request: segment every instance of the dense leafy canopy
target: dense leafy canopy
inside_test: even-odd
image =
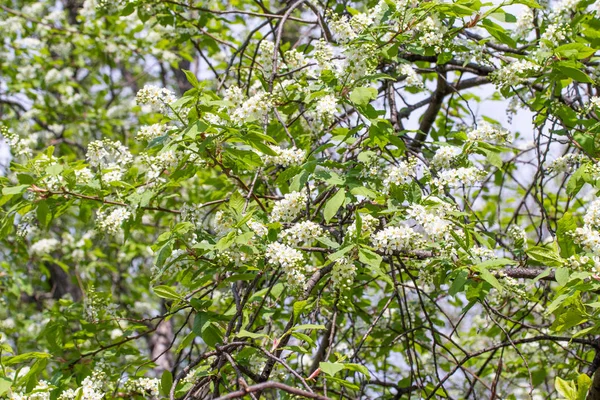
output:
[[[600,399],[600,275],[600,166],[600,75],[595,55],[600,46],[600,6],[592,0],[482,2],[478,0],[287,1],[103,0],[7,1],[0,2],[0,118],[7,155],[0,200],[0,397],[13,399],[214,398],[304,398]]]

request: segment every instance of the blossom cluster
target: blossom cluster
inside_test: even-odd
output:
[[[404,75],[406,84],[408,87],[423,88],[424,84],[421,78],[411,66],[407,64],[402,64],[399,70],[400,75]]]
[[[123,223],[128,220],[131,216],[131,212],[123,207],[116,207],[111,210],[103,211],[98,211],[96,221],[96,226],[98,230],[111,235],[118,235],[122,232],[121,228]]]
[[[420,235],[411,228],[403,225],[398,226],[389,226],[375,234],[372,239],[373,245],[376,251],[385,253],[386,254],[391,254],[395,252],[404,252],[412,250],[416,247],[416,239],[420,239]]]
[[[352,261],[347,258],[343,257],[335,261],[331,273],[331,279],[332,285],[334,289],[340,291],[343,297],[347,297],[346,292],[350,290],[355,278],[356,274],[356,267]]]
[[[423,205],[413,204],[407,209],[407,216],[413,219],[422,226],[427,235],[433,239],[441,239],[451,227],[450,221],[444,219],[445,213],[442,208],[437,208],[429,212]]]
[[[412,161],[400,161],[398,165],[390,167],[388,172],[386,176],[383,181],[384,188],[389,190],[390,187],[402,185],[410,183],[413,175],[415,171],[415,163]]]
[[[299,246],[313,242],[316,238],[322,236],[324,232],[321,226],[311,221],[304,221],[295,224],[289,228],[282,231],[280,237],[287,244],[295,246]]]
[[[475,167],[462,167],[456,169],[446,170],[439,173],[438,177],[432,180],[432,184],[441,188],[446,187],[457,188],[463,186],[467,187],[472,186],[481,181],[486,174],[486,172]]]
[[[306,274],[312,272],[312,268],[305,263],[303,255],[300,251],[289,246],[278,242],[268,244],[265,255],[269,264],[281,267],[285,273],[288,285],[294,288],[303,288],[306,282]]]
[[[290,222],[300,214],[306,205],[307,199],[306,191],[303,189],[302,191],[285,194],[283,199],[276,202],[274,205],[270,215],[270,222]]]
[[[467,137],[469,141],[482,141],[502,143],[510,143],[512,140],[512,134],[508,131],[499,127],[494,126],[484,121],[479,123],[478,127],[467,132]]]
[[[170,105],[176,101],[176,98],[173,92],[165,88],[161,88],[154,85],[146,85],[136,93],[136,102],[140,105],[147,105],[150,107],[151,111],[166,114],[170,110]]]
[[[450,168],[457,157],[461,155],[462,152],[460,148],[453,146],[443,146],[438,149],[434,155],[431,160],[431,166],[438,169]]]
[[[379,225],[380,221],[376,218],[369,214],[361,215],[361,235],[366,235],[371,236],[375,231]],[[347,234],[352,237],[356,234],[357,224],[356,220],[348,226]]]
[[[270,146],[271,150],[278,154],[275,156],[267,155],[263,157],[263,161],[267,164],[280,165],[284,167],[288,167],[302,164],[303,161],[306,155],[305,151],[294,147],[283,149],[277,146]]]

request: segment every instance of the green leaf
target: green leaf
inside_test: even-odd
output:
[[[583,59],[589,57],[597,51],[594,49],[589,47],[582,43],[570,43],[568,44],[562,45],[554,49],[555,54],[563,58],[570,58]]]
[[[10,187],[6,187],[2,189],[2,194],[5,195],[12,195],[19,194],[25,191],[31,185],[17,185],[19,186]]]
[[[161,285],[153,288],[154,293],[158,296],[162,298],[169,299],[177,300],[182,299],[182,296],[179,294],[171,287],[163,285]]]
[[[188,70],[182,69],[188,81],[193,87],[198,88],[199,86],[199,82],[196,76],[192,72]]]
[[[501,293],[502,293],[503,289],[502,285],[500,283],[495,276],[490,273],[488,269],[483,266],[479,265],[473,267],[473,269],[479,273],[480,278],[487,282]]]
[[[161,378],[161,385],[160,389],[161,393],[165,396],[169,396],[170,390],[172,386],[173,382],[173,378],[172,374],[169,370],[165,370],[162,375]]]
[[[587,374],[583,373],[578,375],[577,382],[577,400],[585,400],[592,382],[591,378],[590,378]]]
[[[454,296],[462,290],[464,286],[468,279],[468,272],[463,270],[464,271],[460,271],[454,280],[449,290],[449,295]]]
[[[344,188],[340,188],[334,196],[329,199],[325,205],[323,213],[326,222],[329,222],[336,214],[344,202],[346,193]]]
[[[555,388],[557,392],[567,400],[577,400],[577,391],[572,381],[566,381],[559,377],[555,377]]]
[[[320,324],[300,324],[302,325],[297,325],[291,328],[292,331],[301,330],[325,330],[326,328],[324,325]]]
[[[2,364],[5,366],[10,366],[21,363],[26,362],[33,359],[47,359],[52,357],[51,354],[39,352],[30,352],[14,356],[2,357]]]
[[[211,322],[203,331],[201,336],[203,341],[210,347],[213,348],[219,343],[222,342],[222,336],[220,330]]]
[[[564,65],[557,65],[553,68],[565,76],[579,82],[586,83],[593,83],[593,80],[584,72],[579,69],[570,66]]]
[[[194,320],[193,327],[192,325],[192,330],[197,336],[201,336],[203,332],[210,322],[210,316],[208,313],[204,312],[198,312],[195,317]]]
[[[567,268],[561,267],[562,268],[557,268],[555,272],[555,278],[558,284],[562,286],[564,286],[568,283],[569,279],[569,272]]]
[[[242,329],[236,336],[240,338],[245,338],[245,337],[249,338],[254,339],[268,338],[269,336],[265,334],[261,334],[247,331],[247,330]]]
[[[0,396],[7,392],[11,388],[12,382],[4,377],[0,377]]]
[[[539,246],[535,246],[526,250],[527,255],[532,259],[543,265],[551,267],[559,267],[563,265],[563,262],[559,254],[557,254],[555,250],[548,248]]]
[[[344,369],[352,371],[360,372],[362,374],[367,378],[365,379],[370,379],[370,374],[368,370],[364,365],[352,363],[346,363],[344,364],[343,365]]]
[[[370,101],[375,99],[377,96],[377,89],[369,87],[356,87],[350,94],[350,100],[358,106],[365,106],[370,103]]]
[[[324,362],[320,362],[319,367],[320,365],[320,369],[328,375],[333,376],[337,373],[344,369],[344,364],[340,363]]]

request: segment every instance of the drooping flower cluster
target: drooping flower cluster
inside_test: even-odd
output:
[[[241,124],[253,121],[261,121],[267,114],[272,107],[272,102],[269,93],[264,92],[260,92],[246,100],[237,108],[233,112],[231,116],[232,121],[237,124]]]
[[[261,222],[254,219],[250,219],[247,223],[248,227],[258,236],[260,237],[264,237],[268,232],[268,228]]]
[[[50,400],[51,396],[51,393],[54,388],[49,382],[44,380],[40,380],[29,394],[27,395],[17,393],[13,393],[10,398],[12,400]]]
[[[560,173],[565,172],[569,173],[573,171],[580,163],[587,158],[582,154],[573,153],[569,153],[554,160],[547,166],[547,171],[551,173]]]
[[[526,232],[522,227],[512,225],[507,232],[508,237],[512,240],[513,244],[516,249],[527,249],[528,246],[527,241],[527,236]]]
[[[284,199],[277,201],[274,205],[270,215],[270,222],[290,222],[300,214],[306,205],[307,199],[307,195],[305,190],[297,192],[292,192],[284,195]]]
[[[423,230],[433,239],[441,239],[448,231],[451,227],[451,222],[445,219],[445,213],[442,208],[436,208],[431,211],[427,210],[423,205],[413,204],[407,209],[407,215],[423,227]]]
[[[302,245],[311,243],[318,237],[323,236],[323,230],[321,226],[311,221],[304,221],[295,224],[291,227],[282,231],[280,237],[286,243],[297,247]]]
[[[513,86],[517,85],[522,82],[533,73],[537,72],[540,67],[536,64],[528,60],[522,59],[511,62],[493,73],[492,74],[492,78],[498,87]]]
[[[267,155],[263,157],[264,163],[267,164],[280,165],[284,167],[288,167],[302,164],[306,153],[302,150],[295,147],[291,147],[286,149],[283,149],[277,146],[270,146],[271,150],[278,154],[275,156]]]
[[[165,126],[161,124],[155,124],[151,125],[142,126],[138,132],[136,136],[136,140],[141,140],[150,141],[158,137],[163,136],[166,130]]]
[[[491,259],[496,258],[496,255],[494,251],[490,249],[484,247],[478,246],[476,246],[471,249],[470,250],[473,255],[473,256],[478,258],[482,261],[490,260]]]
[[[432,16],[428,16],[421,22],[416,26],[415,30],[420,33],[420,41],[424,46],[433,47],[436,51],[440,51],[442,45],[444,41],[444,36],[447,30],[436,17]]]
[[[63,391],[57,400],[102,400],[105,395],[103,389],[106,376],[103,372],[95,371],[91,375],[85,378],[82,382],[80,387],[74,390],[70,389]]]
[[[377,228],[379,225],[380,221],[376,218],[369,214],[361,215],[361,235],[366,235],[370,236]],[[347,234],[352,237],[356,234],[357,224],[356,220],[348,226]]]
[[[462,167],[457,169],[446,170],[439,173],[438,177],[432,180],[432,185],[437,186],[440,188],[446,187],[457,188],[463,186],[469,187],[474,185],[482,180],[486,176],[486,172],[475,167]]]
[[[395,186],[403,185],[411,182],[414,172],[415,166],[414,162],[410,161],[408,162],[404,161],[400,161],[397,166],[390,167],[386,177],[384,178],[383,182],[384,188],[389,190],[390,187]]]
[[[337,260],[336,260],[333,266],[331,274],[331,282],[334,289],[339,291],[342,295],[342,296],[346,297],[345,293],[351,288],[355,278],[356,274],[356,267],[352,261],[347,258],[343,257]]]
[[[467,132],[467,137],[469,141],[481,141],[503,143],[510,143],[512,140],[512,134],[508,131],[499,127],[491,125],[491,124],[482,120],[477,127]]]
[[[103,211],[98,211],[96,221],[96,225],[97,229],[110,235],[117,235],[121,233],[121,228],[123,223],[128,220],[131,216],[131,212],[123,207],[118,207]]]
[[[600,256],[600,199],[593,201],[584,215],[584,226],[576,229],[573,233],[575,242],[579,244],[597,256]]]
[[[386,254],[391,254],[395,252],[405,252],[415,248],[415,239],[420,238],[420,235],[411,228],[403,225],[398,226],[390,226],[376,233],[373,237],[373,246],[376,251],[385,253]]]
[[[159,398],[160,394],[159,389],[159,379],[155,378],[148,378],[144,377],[142,378],[134,379],[130,379],[125,383],[125,388],[128,392],[132,392],[150,395],[154,398]]]
[[[46,239],[42,239],[36,242],[30,246],[29,250],[30,254],[34,255],[41,256],[48,254],[54,251],[59,247],[60,243],[61,242],[54,238],[50,238]]]
[[[405,82],[408,87],[423,88],[424,86],[423,82],[421,78],[412,67],[408,64],[402,64],[399,70],[400,75],[405,75]]]
[[[457,157],[461,155],[461,149],[457,147],[453,146],[443,146],[438,149],[434,155],[431,160],[431,166],[438,169],[450,168]]]
[[[334,96],[329,94],[322,97],[317,101],[315,109],[316,114],[319,119],[323,121],[327,121],[331,119],[335,114],[337,110],[337,102]]]
[[[269,264],[279,266],[282,268],[286,276],[288,285],[294,288],[303,288],[306,281],[306,274],[312,272],[312,268],[305,264],[302,253],[298,250],[284,244],[275,242],[268,245],[266,251],[265,255]]]
[[[136,93],[136,101],[138,105],[147,105],[150,107],[151,111],[166,114],[170,110],[170,105],[176,101],[176,98],[173,92],[165,88],[161,88],[154,85],[147,85]]]
[[[133,158],[128,148],[117,141],[105,140],[99,140],[89,143],[86,156],[90,165],[103,171],[102,179],[106,182],[111,182],[120,180],[123,176],[125,167],[132,162]]]
[[[516,26],[515,33],[519,38],[525,39],[525,34],[532,30],[534,27],[534,16],[532,11],[527,7],[519,17],[518,17]]]

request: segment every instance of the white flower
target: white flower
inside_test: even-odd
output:
[[[527,249],[527,235],[524,229],[518,226],[511,226],[507,232],[508,237],[513,240],[513,245],[518,248],[523,249]]]
[[[600,199],[593,201],[587,210],[584,216],[584,224],[597,228],[600,228]]]
[[[91,375],[87,377],[82,381],[81,386],[77,390],[70,389],[63,391],[57,400],[102,400],[106,394],[102,390],[106,379],[105,374],[99,371],[94,371]]]
[[[305,151],[302,150],[295,147],[292,147],[287,149],[283,149],[277,146],[270,146],[271,150],[278,154],[277,156],[265,155],[263,158],[265,164],[282,165],[280,166],[286,167],[303,164],[302,163],[305,157]]]
[[[490,249],[479,246],[476,246],[470,249],[470,250],[474,257],[478,257],[482,261],[484,261],[496,258],[496,255],[494,251]]]
[[[508,143],[512,141],[512,137],[511,133],[501,128],[492,125],[482,120],[477,127],[467,133],[467,137],[469,141],[483,141],[503,143]]]
[[[380,221],[376,218],[369,214],[361,215],[361,236],[366,234],[370,236],[377,228],[379,225]],[[357,221],[356,220],[348,227],[347,234],[352,237],[356,234],[357,224],[356,226]]]
[[[86,157],[91,166],[102,169],[108,169],[119,168],[132,162],[133,158],[128,148],[117,141],[103,140],[99,140],[89,143]]]
[[[420,42],[425,46],[434,47],[436,51],[439,51],[441,46],[444,41],[444,34],[446,33],[446,29],[437,18],[429,16],[415,27],[417,32],[421,33]]]
[[[245,97],[245,96],[241,88],[237,86],[233,85],[226,89],[224,97],[224,100],[232,103],[237,107],[241,106],[244,101]]]
[[[376,233],[373,238],[373,246],[375,250],[387,254],[391,254],[396,251],[402,252],[412,250],[415,246],[415,239],[417,239],[421,236],[412,229],[412,228],[401,225],[402,226],[391,226],[387,227],[383,230]]]
[[[521,59],[506,65],[492,73],[492,78],[498,87],[513,86],[517,85],[525,80],[532,73],[539,71],[540,67],[531,61]]]
[[[413,204],[407,209],[407,215],[421,225],[426,233],[432,238],[437,239],[441,239],[449,229],[451,227],[451,223],[444,219],[445,215],[442,208],[435,209],[433,212],[428,211],[423,205]]]
[[[123,207],[113,208],[110,212],[99,211],[97,215],[96,221],[96,225],[99,230],[106,233],[110,235],[118,235],[121,231],[121,227],[124,222],[128,220],[131,216],[131,212]]]
[[[600,108],[600,97],[596,96],[592,96],[589,100],[590,106],[592,106],[596,108]]]
[[[274,205],[269,218],[271,222],[289,222],[296,218],[306,206],[307,198],[305,190],[298,192],[292,192],[284,195],[284,199],[277,201]]]
[[[526,10],[518,17],[515,32],[517,36],[523,38],[526,33],[530,31],[534,28],[534,16],[532,10],[526,7]]]
[[[280,266],[286,275],[287,281],[290,286],[294,288],[303,288],[306,282],[306,273],[312,272],[312,268],[307,266],[304,261],[302,253],[295,249],[284,244],[275,242],[268,245],[265,255],[269,264]]]
[[[332,269],[331,276],[331,280],[333,288],[340,291],[344,296],[344,292],[350,289],[354,281],[356,274],[356,267],[352,261],[344,257],[343,257],[335,261]]]
[[[386,189],[388,189],[393,185],[397,185],[395,186],[406,184],[411,182],[412,178],[412,174],[414,174],[414,163],[410,162],[400,161],[398,165],[390,167],[386,177],[383,179],[383,184]]]
[[[439,148],[436,152],[431,160],[431,166],[440,169],[452,167],[451,166],[453,162],[461,153],[461,149],[457,147],[453,146],[445,146]]]
[[[346,43],[356,38],[358,35],[346,15],[339,17],[335,18],[330,22],[329,27],[338,42],[342,43]]]
[[[317,102],[315,109],[315,111],[318,117],[323,120],[328,120],[336,114],[337,108],[337,102],[334,96],[329,94],[320,98]]]
[[[60,241],[53,238],[47,239],[42,239],[30,246],[29,250],[30,254],[35,255],[41,256],[52,252],[56,250],[60,245]]]
[[[76,179],[77,184],[86,184],[88,183],[93,179],[94,175],[92,171],[89,168],[85,167],[84,168],[78,169],[74,171]]]
[[[331,63],[334,56],[333,47],[322,38],[314,43],[315,49],[313,55],[317,62],[319,68],[326,70],[334,70],[335,66]]]
[[[254,219],[250,219],[247,223],[248,227],[258,236],[260,237],[264,237],[268,232],[268,228],[262,223]]]
[[[136,136],[136,140],[142,140],[151,141],[151,140],[164,135],[166,128],[163,124],[154,124],[147,126],[142,126],[138,132]]]
[[[299,246],[313,242],[317,237],[322,236],[324,232],[321,226],[311,221],[305,221],[295,224],[291,227],[281,232],[281,239],[286,243],[290,245]]]
[[[572,172],[577,165],[583,162],[587,158],[581,154],[570,153],[553,160],[547,167],[547,171],[557,173],[568,172],[568,173]]]
[[[423,88],[424,86],[423,82],[421,78],[412,67],[408,64],[402,64],[399,71],[400,75],[405,75],[405,82],[408,87]]]
[[[452,187],[471,186],[482,180],[486,173],[484,171],[474,167],[462,167],[457,169],[446,170],[439,173],[438,177],[432,180],[432,185],[440,187],[447,186]]]
[[[258,120],[262,120],[267,114],[272,107],[272,104],[269,93],[264,92],[256,94],[245,101],[236,109],[233,112],[231,116],[232,121],[237,124],[241,124]]]
[[[170,110],[169,105],[175,102],[176,98],[173,92],[165,88],[160,88],[154,85],[147,85],[137,92],[136,101],[138,105],[149,105],[152,111],[165,114]]]

